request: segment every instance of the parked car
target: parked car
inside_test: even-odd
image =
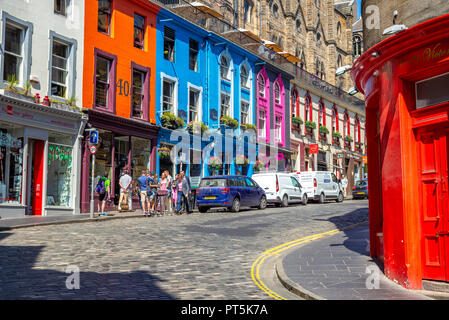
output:
[[[368,181],[366,180],[358,180],[360,181],[356,181],[352,191],[353,199],[364,199],[364,198],[368,199]]]
[[[344,197],[340,181],[336,177],[334,173],[326,171],[307,171],[296,174],[301,185],[304,186],[305,191],[309,199],[323,203],[327,200],[332,199],[336,200],[338,202],[343,202]]]
[[[252,177],[264,190],[267,198],[267,202],[285,207],[289,205],[290,203],[299,202],[306,206],[308,199],[307,193],[303,192],[303,189],[299,181],[292,174],[271,172],[267,172],[265,173],[258,173],[253,175]]]
[[[210,208],[217,207],[226,207],[229,211],[238,212],[241,207],[257,207],[260,209],[265,209],[267,204],[267,199],[264,190],[252,179],[246,176],[235,176],[214,176],[202,178],[198,188],[196,190],[196,203],[200,212],[207,212]]]

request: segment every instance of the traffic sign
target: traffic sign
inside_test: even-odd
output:
[[[90,134],[90,138],[89,140],[90,144],[96,145],[98,142],[98,131],[92,131]]]
[[[95,154],[97,150],[97,149],[95,145],[93,145],[89,147],[89,150],[91,154]]]

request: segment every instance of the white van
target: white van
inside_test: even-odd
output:
[[[343,202],[344,197],[340,181],[336,177],[334,173],[325,171],[307,171],[295,174],[294,174],[298,179],[307,194],[309,198],[320,202],[318,203],[323,203],[327,200],[332,199],[336,200],[338,202]]]
[[[276,205],[285,207],[289,205],[290,203],[299,202],[306,206],[308,199],[308,195],[304,192],[302,187],[297,178],[291,174],[285,173],[268,172],[264,173],[253,174],[251,178],[258,183],[261,188],[264,189],[268,203],[272,203]]]

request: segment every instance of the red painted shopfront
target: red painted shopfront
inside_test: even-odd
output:
[[[449,126],[449,32],[449,14],[410,28],[377,44],[362,55],[353,66],[352,75],[358,89],[366,96],[366,123],[368,154],[368,178],[370,182],[370,237],[371,255],[383,261],[386,275],[406,287],[412,289],[421,289],[423,279],[449,281],[449,193],[448,178]]]

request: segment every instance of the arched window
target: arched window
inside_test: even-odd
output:
[[[278,83],[279,82],[275,82],[274,90],[275,92],[274,91],[275,102],[276,104],[280,104],[281,102],[281,92],[280,87]]]
[[[272,8],[273,14],[275,18],[278,18],[279,16],[279,12],[278,14],[279,8],[277,4],[274,4]]]
[[[356,34],[353,38],[353,55],[356,57],[360,56],[362,53],[362,40],[361,36],[357,35]]]
[[[312,104],[311,99],[309,95],[307,95],[305,99],[305,111],[304,115],[305,115],[304,119],[304,123],[307,121],[312,121]]]
[[[230,66],[229,59],[224,55],[222,55],[220,61],[220,74],[221,78],[228,80],[230,80],[230,75],[229,77],[230,70]]]
[[[321,40],[321,34],[319,31],[316,35],[316,40],[319,41]]]
[[[338,112],[336,107],[334,106],[332,109],[332,132],[338,132],[339,128],[339,125],[338,120],[339,122],[338,116]]]
[[[296,20],[296,28],[298,33],[301,33],[301,24],[300,20]]]
[[[341,67],[342,65],[342,57],[339,53],[337,60],[337,68]]]
[[[298,104],[298,94],[296,90],[297,89],[294,89],[291,94],[291,118],[296,117],[298,116],[298,112],[297,108]]]
[[[321,101],[319,105],[318,123],[319,126],[326,126],[325,111],[325,107],[323,102]]]
[[[349,116],[347,112],[348,111],[345,111],[344,118],[344,128],[343,132],[344,136],[350,136],[350,121]]]
[[[339,21],[337,24],[337,36],[340,36],[341,34],[342,29],[341,24]]]
[[[325,80],[326,79],[325,74],[324,68],[324,64],[325,63],[321,62],[320,71],[320,78],[321,80]]]
[[[360,121],[358,117],[359,116],[356,116],[355,121],[355,126],[354,131],[355,137],[355,141],[360,143],[361,141],[361,134]]]
[[[249,88],[249,72],[246,66],[244,65],[242,65],[240,69],[240,81],[241,87],[245,88]]]
[[[260,97],[265,97],[265,79],[261,73],[258,77],[258,93]]]

